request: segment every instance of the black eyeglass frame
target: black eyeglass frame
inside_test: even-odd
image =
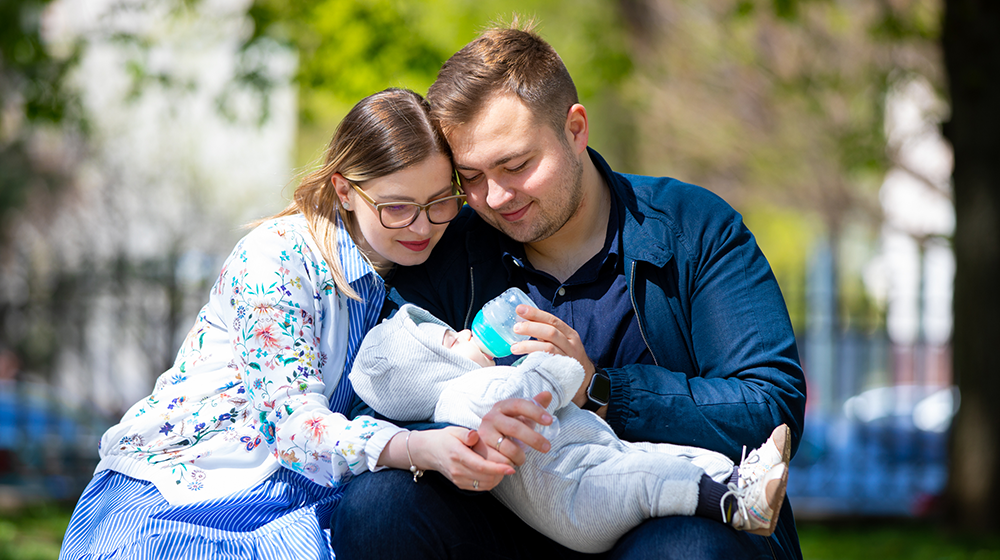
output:
[[[429,212],[430,207],[444,202],[453,201],[459,201],[459,211],[466,200],[466,195],[459,190],[457,185],[455,189],[459,194],[449,196],[434,200],[424,204],[420,204],[415,202],[397,201],[378,203],[366,193],[356,184],[352,181],[345,179],[364,200],[376,210],[381,224],[385,229],[401,229],[411,226],[418,218],[422,210],[425,213],[430,223],[437,225],[445,224],[453,220],[458,214],[458,212],[453,216],[447,220],[440,222],[433,220]],[[402,225],[396,225],[390,226],[385,223],[382,213],[382,209],[389,206],[406,206],[417,207],[417,210],[410,221]]]

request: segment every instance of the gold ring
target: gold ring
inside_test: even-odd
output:
[[[495,446],[495,447],[499,453],[500,452],[500,448],[505,438],[505,436],[501,435],[498,439]]]
[[[479,486],[479,481],[477,480],[473,480],[473,489],[478,490]]]

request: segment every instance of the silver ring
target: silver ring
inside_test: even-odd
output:
[[[473,480],[473,489],[478,490],[480,484],[478,480]]]
[[[498,438],[498,439],[495,445],[495,449],[496,448],[499,453],[500,451],[500,447],[506,436],[502,435]]]

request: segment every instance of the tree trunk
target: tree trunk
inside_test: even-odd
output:
[[[950,445],[949,518],[964,527],[1000,531],[1000,517],[994,512],[1000,501],[1000,364],[1000,194],[1000,24],[1000,3],[995,0],[946,0],[942,38],[952,109],[951,119],[944,127],[944,133],[953,145],[955,158],[953,177],[956,220],[954,243],[956,266],[954,290],[954,326],[953,359],[955,379],[961,391],[961,405],[953,426]]]

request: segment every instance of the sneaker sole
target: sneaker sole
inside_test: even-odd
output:
[[[783,424],[776,428],[771,437],[774,438],[775,434],[783,432],[783,445],[781,451],[782,462],[785,466],[775,497],[779,503],[778,507],[774,511],[771,518],[770,525],[766,528],[760,528],[755,530],[749,531],[752,534],[763,536],[771,536],[775,530],[780,513],[781,507],[783,505],[786,493],[788,472],[788,464],[790,460],[791,444],[791,437],[790,430],[787,425]]]
[[[786,467],[779,480],[777,488],[773,496],[778,505],[773,511],[770,522],[769,527],[762,527],[748,532],[752,534],[767,537],[771,536],[774,533],[786,495],[788,473],[787,462]]]
[[[779,430],[783,431],[784,439],[783,437],[784,444],[781,453],[782,461],[787,466],[790,460],[791,446],[791,436],[789,427],[784,423],[775,430]]]

